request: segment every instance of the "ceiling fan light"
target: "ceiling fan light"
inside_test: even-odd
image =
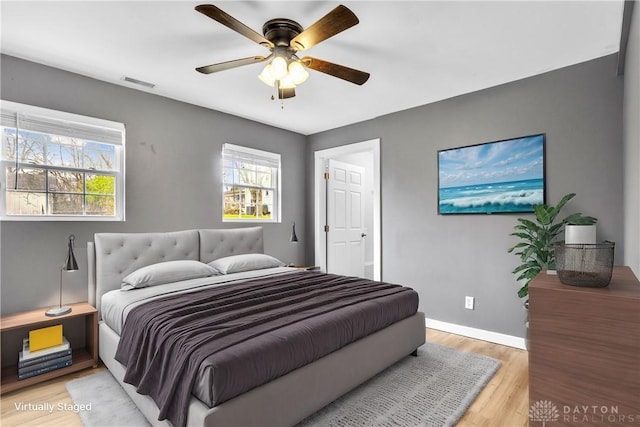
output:
[[[309,76],[308,72],[302,64],[298,61],[294,61],[289,64],[288,70],[292,80],[295,85],[298,85],[306,81]]]
[[[287,64],[286,60],[282,57],[276,56],[278,57],[274,58],[270,65],[270,72],[272,76],[275,80],[279,80],[287,75]]]
[[[279,88],[284,89],[292,89],[296,87],[296,85],[293,80],[290,74],[286,74],[283,78],[279,80]]]
[[[271,87],[275,86],[275,81],[277,81],[273,77],[270,70],[270,64],[267,64],[264,68],[260,75],[258,77],[262,82]]]

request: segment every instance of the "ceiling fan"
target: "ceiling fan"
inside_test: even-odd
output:
[[[297,53],[306,50],[335,35],[357,24],[359,20],[351,10],[341,4],[306,29],[293,20],[282,18],[271,19],[263,25],[263,35],[261,35],[217,7],[210,4],[197,5],[195,10],[201,13],[270,50],[271,54],[267,56],[255,56],[223,62],[196,68],[199,73],[208,74],[262,62],[269,61],[259,76],[260,80],[272,87],[276,87],[279,99],[295,97],[295,87],[305,81],[308,76],[307,68],[333,76],[358,85],[364,84],[369,78],[369,73],[308,56],[299,58]]]

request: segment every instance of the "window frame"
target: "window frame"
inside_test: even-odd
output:
[[[221,211],[222,222],[237,223],[281,223],[281,199],[282,163],[280,154],[258,149],[227,143],[222,144],[222,151],[221,155],[222,159],[221,175],[222,181],[222,207]],[[277,167],[272,166],[272,179],[275,179],[275,185],[268,187],[254,186],[241,184],[233,186],[243,188],[252,188],[273,191],[273,211],[270,219],[261,219],[257,216],[253,218],[225,218],[225,187],[229,184],[225,182],[225,169],[227,169],[226,163],[228,154],[225,156],[225,151],[240,153],[249,157],[254,157],[261,160],[265,163],[277,163]],[[253,164],[260,167],[265,165],[261,163],[257,162]]]
[[[28,105],[4,100],[0,100],[0,110],[3,122],[0,127],[9,127],[5,122],[11,120],[11,114],[16,124],[14,129],[19,130],[19,119],[20,115],[36,117],[53,130],[58,128],[63,136],[66,129],[71,128],[77,129],[81,132],[86,129],[96,129],[88,132],[94,136],[100,134],[100,130],[120,135],[119,138],[109,141],[96,138],[84,138],[80,136],[69,136],[83,141],[79,152],[84,153],[85,148],[92,143],[104,144],[114,147],[115,165],[113,170],[99,170],[88,168],[84,165],[77,167],[21,162],[6,157],[4,145],[0,143],[0,212],[0,221],[38,221],[42,222],[51,221],[95,221],[120,222],[125,221],[125,179],[126,151],[125,147],[126,135],[125,125],[122,123]],[[114,200],[115,204],[115,215],[90,215],[84,208],[82,214],[54,214],[48,213],[36,215],[8,214],[7,209],[9,186],[6,169],[10,166],[27,169],[36,169],[44,171],[45,188],[43,192],[35,191],[44,195],[48,200],[51,194],[70,194],[83,196],[102,196],[87,191],[86,175],[115,176]],[[60,192],[52,190],[48,185],[50,171],[61,171],[82,174],[83,178],[82,191],[77,193]],[[24,128],[28,131],[58,136],[52,132]],[[87,207],[83,202],[83,208]]]

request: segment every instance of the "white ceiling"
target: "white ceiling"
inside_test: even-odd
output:
[[[350,1],[342,2],[360,18],[359,24],[308,50],[305,54],[372,73],[370,80],[361,87],[311,70],[309,80],[297,88],[297,96],[283,102],[269,100],[273,90],[256,79],[264,64],[257,64],[209,75],[197,73],[195,67],[256,55],[266,55],[267,50],[194,10],[195,6],[209,1],[70,1],[11,1],[1,0],[1,52],[98,79],[225,112],[307,135],[490,87],[618,52],[624,1],[570,1],[566,2],[482,1]],[[340,3],[319,1],[212,1],[211,2],[259,33],[265,20],[282,17],[295,20],[306,28]],[[155,89],[147,89],[122,81],[123,75],[156,84]]]

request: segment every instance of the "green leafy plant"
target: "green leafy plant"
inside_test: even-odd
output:
[[[518,296],[522,298],[527,296],[529,282],[544,269],[555,269],[555,257],[553,247],[558,235],[562,233],[564,225],[568,224],[581,225],[591,225],[597,222],[596,218],[589,216],[584,216],[580,213],[574,213],[557,222],[556,219],[563,207],[574,197],[576,193],[571,193],[564,196],[556,206],[542,204],[534,205],[535,221],[525,218],[517,218],[518,224],[514,227],[515,231],[509,235],[517,237],[521,240],[507,251],[520,257],[522,263],[511,272],[517,276],[517,281],[524,281],[524,285],[518,290]]]

